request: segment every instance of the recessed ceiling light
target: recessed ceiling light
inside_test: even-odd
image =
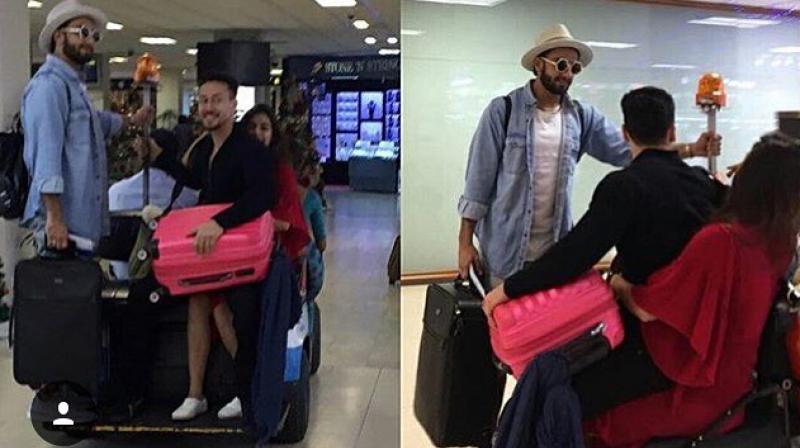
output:
[[[770,49],[771,54],[772,53],[800,53],[800,46],[787,46],[783,47],[778,47]]]
[[[401,29],[401,35],[414,36],[418,36],[424,34],[425,32],[420,30],[408,29]]]
[[[124,57],[112,57],[109,59],[109,63],[114,64],[119,64],[126,63],[128,60],[128,58]]]
[[[364,42],[369,45],[373,45],[377,43],[377,39],[375,37],[369,36],[364,39]]]
[[[450,82],[450,86],[453,87],[464,87],[470,85],[474,83],[474,79],[470,78],[460,78],[454,80]]]
[[[733,80],[729,80],[725,82],[726,86],[734,88],[738,88],[742,89],[751,90],[757,86],[756,82],[752,81]]]
[[[368,29],[370,25],[367,21],[362,19],[358,19],[358,20],[353,21],[353,26],[358,29],[361,30]]]
[[[497,5],[506,1],[507,0],[418,0],[416,1],[448,4],[462,5],[475,6],[492,7]]]
[[[781,23],[780,21],[763,19],[749,19],[713,16],[703,19],[691,20],[687,23],[715,26],[721,26],[734,27],[744,29],[754,29],[762,26],[777,25]]]
[[[186,54],[194,56],[198,54],[198,49],[196,48],[190,48],[186,50]]]
[[[281,76],[283,73],[283,69],[277,68],[273,68],[272,70],[271,68],[270,75],[273,76]]]
[[[118,31],[123,29],[125,27],[122,24],[113,22],[108,22],[106,26],[106,30],[114,31]]]
[[[326,8],[339,7],[352,7],[356,6],[357,2],[356,0],[315,0],[317,4],[318,4],[322,7]]]
[[[175,39],[166,37],[142,37],[138,40],[142,43],[149,45],[174,45],[178,42]]]
[[[697,67],[693,65],[675,64],[665,64],[661,63],[663,64],[654,64],[650,66],[653,68],[676,69],[683,70],[689,70],[694,69]]]
[[[393,36],[387,38],[387,43],[391,45],[394,45],[398,43],[398,38],[397,38]]]
[[[400,53],[400,49],[395,49],[381,48],[378,53],[381,55],[385,56],[394,55],[399,55]]]
[[[31,9],[41,9],[43,5],[44,4],[40,1],[33,0],[29,0],[27,4],[27,7]]]
[[[622,49],[626,49],[638,47],[638,44],[618,42],[591,41],[586,42],[586,44],[592,47],[601,48]]]

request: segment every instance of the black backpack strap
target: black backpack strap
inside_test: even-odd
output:
[[[23,130],[22,123],[22,117],[20,112],[18,112],[14,115],[12,123],[11,132],[19,134],[22,134]]]
[[[175,202],[182,192],[184,188],[183,184],[179,182],[176,182],[172,190],[169,204],[160,217],[163,217],[170,213],[172,209]]]
[[[509,94],[503,97],[505,105],[505,112],[503,125],[504,133],[507,137],[508,132],[508,128],[510,120],[512,109],[512,101]]]

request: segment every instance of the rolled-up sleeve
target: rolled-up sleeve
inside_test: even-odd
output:
[[[123,119],[121,115],[110,111],[101,111],[97,113],[101,128],[105,139],[115,136],[121,129],[123,125]]]
[[[25,130],[25,158],[28,170],[31,174],[32,189],[42,194],[62,194],[64,190],[64,183],[62,167],[67,121],[69,110],[67,94],[63,83],[48,77],[42,77],[31,86],[26,95],[23,106],[23,126]]]
[[[594,106],[581,104],[582,124],[585,128],[582,133],[582,139],[581,143],[583,152],[587,153],[599,161],[619,167],[627,166],[631,160],[629,145],[625,142],[620,127],[604,116]]]
[[[498,169],[503,149],[506,130],[504,128],[505,102],[501,96],[494,99],[484,111],[479,122],[470,146],[465,178],[465,190],[458,203],[459,215],[463,218],[477,221],[483,218],[488,211],[488,205],[495,186]]]

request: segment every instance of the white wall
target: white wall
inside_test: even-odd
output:
[[[182,75],[180,69],[162,69],[161,76],[158,88],[157,100],[158,112],[159,115],[164,112],[171,110],[180,116],[181,106]]]
[[[0,0],[0,25],[4,38],[0,39],[0,129],[4,130],[11,123],[11,119],[19,110],[21,103],[21,96],[29,78],[30,68],[30,61],[29,43],[25,37],[29,35],[29,13],[24,2],[17,0]],[[22,234],[18,228],[16,221],[8,221],[0,218],[0,257],[4,262],[4,269],[7,288],[13,290],[13,274],[18,255],[16,249]],[[14,35],[18,38],[8,38]],[[0,291],[1,297],[4,291]]]
[[[705,127],[705,117],[694,105],[694,93],[701,73],[718,70],[728,82],[729,107],[719,112],[718,127],[724,141],[720,166],[740,160],[758,136],[776,127],[775,111],[800,108],[800,54],[771,54],[770,49],[783,46],[800,46],[799,18],[779,18],[780,24],[756,29],[745,29],[689,24],[689,20],[732,14],[688,8],[643,5],[605,0],[510,0],[492,8],[452,5],[402,0],[402,29],[422,31],[421,36],[402,35],[403,140],[402,181],[403,273],[440,271],[456,269],[458,218],[456,206],[461,193],[469,143],[481,113],[492,97],[505,94],[530,78],[518,62],[543,27],[557,22],[566,23],[576,37],[583,40],[637,43],[638,47],[624,50],[596,48],[594,63],[572,83],[571,95],[596,106],[617,123],[622,122],[619,101],[625,92],[637,86],[649,84],[667,88],[675,97],[679,140],[693,140]],[[574,199],[576,221],[585,210],[595,185],[609,169],[587,157],[578,165]],[[694,65],[693,69],[653,68],[654,64]]]

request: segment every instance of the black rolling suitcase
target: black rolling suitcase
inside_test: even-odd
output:
[[[100,303],[104,277],[97,263],[75,259],[61,260],[35,259],[20,262],[15,271],[14,295],[15,299],[12,316],[13,370],[15,380],[21,384],[36,386],[57,382],[67,381],[80,386],[87,392],[96,396],[102,380],[108,377],[106,353],[102,348],[101,315]]]
[[[462,284],[435,284],[428,287],[419,356],[414,404],[415,415],[437,447],[470,446],[489,447],[501,405],[506,376],[494,365],[486,319],[481,308],[481,299],[477,292]]]

